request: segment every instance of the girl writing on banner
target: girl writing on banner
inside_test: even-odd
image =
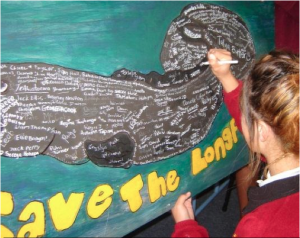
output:
[[[237,226],[233,237],[299,237],[299,57],[286,52],[274,51],[265,56],[256,63],[251,73],[244,82],[236,80],[230,70],[230,65],[220,65],[218,61],[232,59],[230,52],[220,49],[211,49],[208,54],[209,62],[213,72],[223,85],[224,101],[230,113],[234,118],[238,127],[242,132],[251,151],[250,164],[254,176],[260,167],[262,155],[266,162],[263,180],[258,180],[258,187],[251,187],[248,192],[249,202],[247,206],[243,211],[243,217]],[[172,237],[208,237],[207,230],[196,223],[191,203],[190,192],[180,196],[172,210],[172,213],[176,223]]]

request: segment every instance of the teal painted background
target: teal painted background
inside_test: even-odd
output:
[[[166,160],[141,166],[133,166],[129,169],[100,168],[89,162],[82,165],[67,165],[47,156],[16,159],[1,157],[1,190],[12,193],[14,200],[14,209],[11,215],[1,217],[1,223],[6,226],[15,234],[26,222],[18,222],[18,217],[25,205],[34,200],[43,202],[45,210],[46,237],[110,237],[123,236],[160,215],[171,209],[178,196],[183,192],[190,191],[195,195],[236,170],[247,162],[247,153],[244,142],[239,133],[239,141],[223,160],[211,163],[207,169],[195,176],[191,175],[191,152],[193,148],[182,154]],[[193,2],[160,2],[156,1],[140,2],[100,2],[96,1],[86,2],[75,1],[71,2],[37,1],[31,2],[1,1],[1,62],[42,62],[95,73],[108,76],[118,69],[125,68],[146,73],[152,71],[163,72],[159,57],[166,32],[172,20],[178,16],[183,7]],[[274,2],[234,2],[211,2],[210,3],[221,5],[243,17],[252,35],[258,57],[274,48]],[[66,230],[59,232],[53,227],[46,201],[58,192],[62,192],[66,200],[72,192],[85,192],[83,204],[73,226]],[[147,175],[156,170],[158,175],[165,177],[170,170],[176,170],[181,179],[178,189],[169,193],[154,203],[149,200],[147,184]],[[86,212],[86,204],[94,189],[100,184],[108,184],[114,189],[113,202],[107,211],[97,219],[90,219]],[[141,191],[143,202],[142,207],[135,213],[130,212],[127,202],[122,201],[119,193],[120,187],[139,173],[142,177],[144,185]],[[203,151],[215,141],[230,120],[227,111],[223,104],[207,137],[197,145]]]

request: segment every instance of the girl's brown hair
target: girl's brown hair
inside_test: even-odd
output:
[[[272,51],[257,62],[249,76],[244,83],[241,95],[240,105],[247,126],[249,130],[250,151],[255,138],[255,129],[259,119],[270,126],[280,142],[284,153],[290,153],[299,156],[299,56],[287,52],[279,51]],[[252,175],[256,174],[260,166],[261,162],[259,153],[251,152],[250,161],[250,165],[253,171]]]

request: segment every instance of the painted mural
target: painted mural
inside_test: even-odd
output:
[[[200,66],[206,59],[206,53],[212,47],[227,48],[239,62],[232,70],[238,78],[246,77],[256,56],[265,53],[273,48],[273,19],[264,15],[266,11],[273,17],[273,3],[248,2],[237,4],[227,2],[214,4],[182,2],[41,2],[2,2],[1,101],[1,236],[60,237],[108,237],[123,236],[169,210],[180,193],[190,190],[195,195],[236,170],[247,162],[247,152],[245,144],[222,102],[221,86],[212,74],[208,66]],[[254,18],[250,6],[259,8]],[[260,45],[254,44],[259,37]]]
[[[3,155],[16,158],[41,154],[48,155],[68,164],[81,164],[90,160],[97,165],[102,166],[129,168],[132,164],[144,164],[168,158],[183,152],[199,143],[207,134],[222,102],[221,85],[213,75],[208,65],[200,65],[205,61],[208,50],[212,48],[224,48],[231,51],[234,58],[239,63],[231,68],[238,79],[246,77],[254,62],[255,52],[253,41],[246,25],[239,16],[223,7],[209,4],[195,3],[184,8],[179,16],[171,22],[162,45],[161,62],[166,73],[161,75],[153,70],[148,74],[122,69],[116,71],[110,78],[83,71],[73,70],[53,65],[37,63],[1,63],[2,82],[1,133]]]

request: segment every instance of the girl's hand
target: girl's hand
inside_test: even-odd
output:
[[[214,74],[219,80],[223,86],[223,87],[226,92],[230,92],[234,90],[238,85],[238,82],[232,74],[230,68],[230,64],[219,64],[218,61],[227,60],[232,60],[232,57],[230,52],[226,50],[222,49],[210,49],[208,53],[208,60],[210,64],[211,68],[211,69]]]
[[[230,52],[226,50],[222,49],[211,49],[208,53],[208,60],[210,64],[212,71],[219,80],[220,78],[220,80],[226,76],[226,75],[231,74],[230,68],[230,64],[219,64],[218,61],[227,60],[232,60],[232,57]]]
[[[190,196],[191,196],[191,193],[189,192],[185,194],[183,194],[179,197],[172,210],[172,214],[176,223],[186,220],[190,220],[190,219],[194,220],[194,214],[192,205],[191,200],[192,200]]]

